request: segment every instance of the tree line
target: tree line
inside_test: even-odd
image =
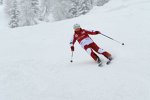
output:
[[[49,20],[48,18],[51,14],[56,22],[57,21],[71,18],[81,16],[79,15],[83,15],[89,12],[93,7],[94,6],[101,6],[108,2],[110,0],[4,0],[6,1],[0,0],[0,4],[3,4],[4,1],[5,11],[8,17],[9,22],[9,26],[12,28],[18,27],[21,26],[28,26],[38,24],[38,21],[44,21],[48,22]]]

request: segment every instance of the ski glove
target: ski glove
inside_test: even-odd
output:
[[[99,31],[95,31],[95,34],[100,34],[100,32]]]
[[[71,51],[74,51],[74,46],[71,46]]]

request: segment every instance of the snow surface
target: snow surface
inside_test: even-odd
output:
[[[0,11],[0,100],[150,100],[150,63],[150,28],[149,30],[150,22],[150,0],[111,0],[109,3],[102,7],[95,7],[91,12],[86,15],[77,18],[56,22],[46,24],[44,23],[36,26],[24,27],[12,29],[7,28],[4,20],[6,18],[2,14],[1,6]],[[106,50],[112,53],[115,59],[109,66],[105,65],[101,68],[97,66],[97,65],[83,49],[76,42],[76,46],[74,54],[74,62],[70,64],[71,51],[70,53],[69,42],[73,34],[72,25],[75,23],[80,23],[83,28],[88,29],[99,30],[103,33],[125,43],[125,47],[100,35],[92,36],[93,40],[99,45]],[[101,59],[106,63],[106,59],[100,55]]]

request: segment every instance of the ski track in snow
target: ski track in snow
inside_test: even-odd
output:
[[[150,16],[149,10],[150,10],[150,0],[117,0],[117,3],[113,0],[109,2],[109,3],[102,7],[95,7],[91,12],[86,15],[77,18],[56,22],[46,24],[42,24],[35,26],[12,29],[7,28],[2,20],[0,31],[0,93],[0,100],[150,100],[150,76],[149,66],[150,56],[150,41],[149,28],[150,24],[149,20]],[[115,59],[113,61],[110,65],[104,65],[104,67],[98,67],[87,54],[76,42],[75,46],[75,50],[73,59],[74,63],[70,63],[70,58],[71,54],[69,46],[69,42],[71,38],[73,33],[72,26],[75,23],[80,23],[83,28],[97,30],[99,30],[105,34],[125,43],[125,46],[122,46],[100,35],[95,36],[91,36],[94,41],[103,48],[111,52]],[[106,59],[100,55],[103,62],[106,62]],[[0,14],[0,18],[5,16],[1,15]]]

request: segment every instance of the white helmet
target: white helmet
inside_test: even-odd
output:
[[[81,28],[79,24],[74,24],[73,27],[74,29]]]

